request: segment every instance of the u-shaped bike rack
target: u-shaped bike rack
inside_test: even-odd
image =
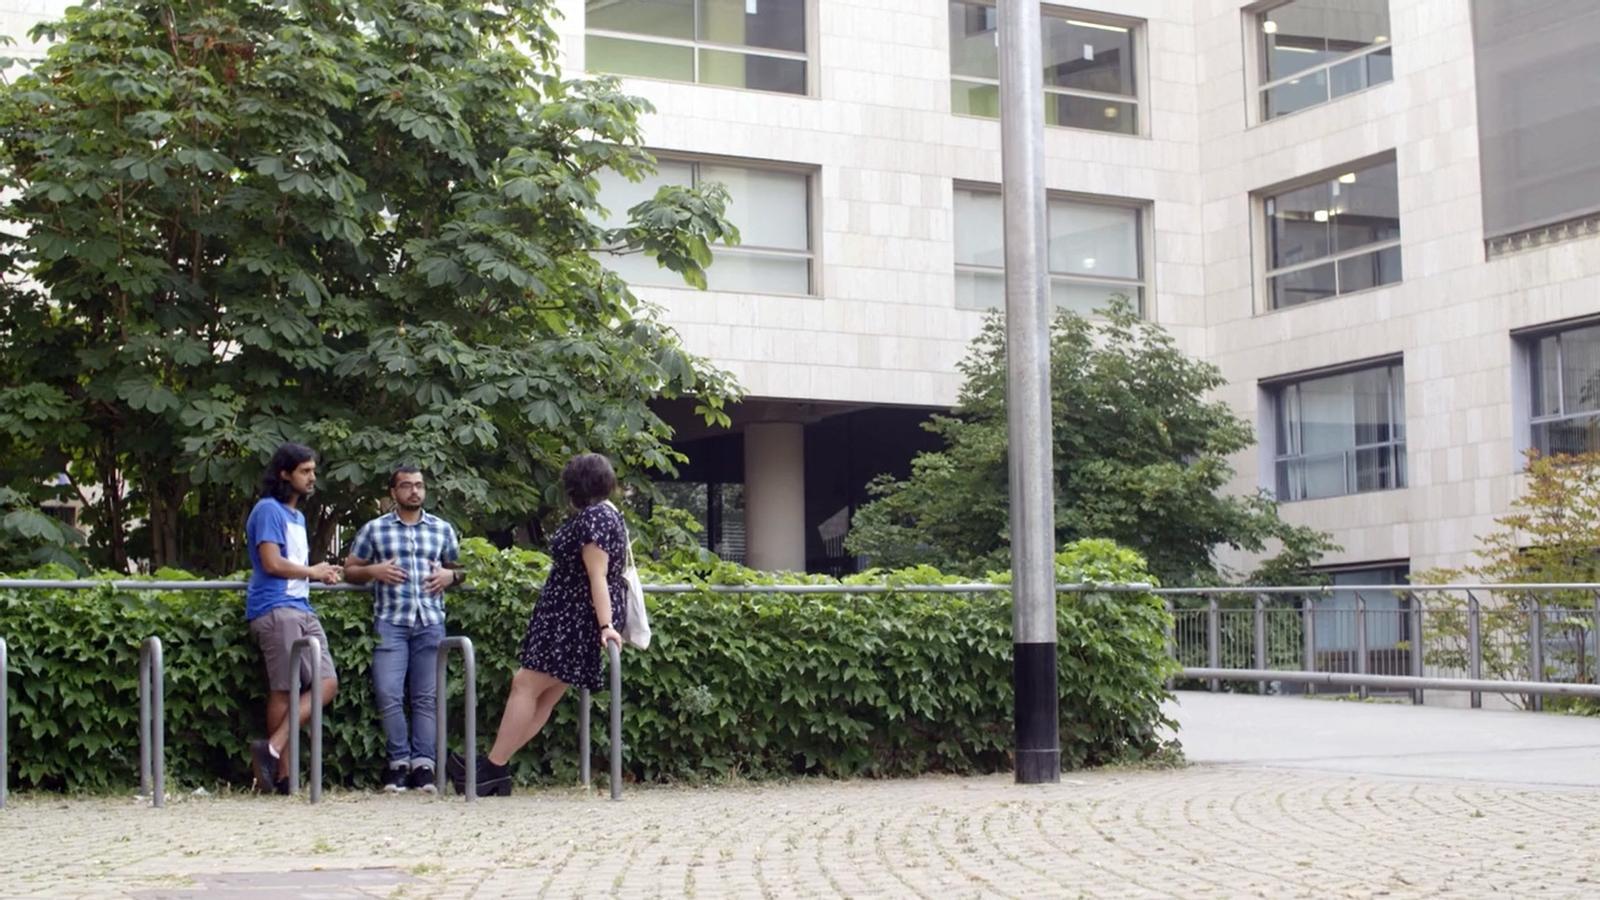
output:
[[[140,793],[152,798],[152,805],[157,808],[164,807],[164,668],[162,644],[158,637],[152,635],[142,642],[138,670],[140,754]],[[4,753],[0,750],[0,765],[3,765]]]
[[[609,707],[610,727],[610,792],[612,801],[621,800],[622,768],[622,688],[620,647],[614,643],[607,643],[610,673],[610,703]],[[591,706],[591,693],[586,687],[580,690],[579,727],[580,779],[586,789],[591,786],[590,710]]]
[[[438,646],[436,658],[436,716],[437,720],[435,769],[436,775],[436,789],[440,797],[445,797],[448,718],[447,663],[451,650],[459,650],[462,657],[464,674],[465,800],[471,802],[477,800],[476,789],[476,670],[475,653],[471,639],[462,635],[444,638]]]
[[[302,653],[310,652],[311,662],[310,780],[309,803],[320,803],[322,790],[322,727],[323,723],[322,680],[322,649],[320,641],[314,637],[304,637],[293,641],[290,650],[289,665],[291,672],[291,687],[289,698],[288,780],[291,794],[299,792],[299,733],[300,659]]]

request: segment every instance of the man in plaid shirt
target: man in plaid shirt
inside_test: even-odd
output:
[[[436,651],[445,634],[443,590],[461,583],[464,576],[458,567],[459,541],[453,525],[423,510],[426,491],[423,475],[416,466],[403,465],[393,469],[388,490],[395,505],[391,512],[366,523],[357,533],[345,565],[345,580],[355,583],[374,582],[374,623],[380,639],[372,664],[375,693],[386,737],[387,763],[383,779],[384,791],[399,792],[411,788],[429,792],[435,791],[433,754],[436,737]],[[404,704],[408,678],[411,690],[411,713],[409,729]]]

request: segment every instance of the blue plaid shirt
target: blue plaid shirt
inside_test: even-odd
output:
[[[423,585],[434,564],[454,563],[459,559],[459,542],[455,529],[448,522],[425,512],[417,525],[406,525],[394,511],[366,523],[358,532],[349,552],[352,556],[374,563],[396,560],[407,573],[407,581],[393,585],[374,581],[374,614],[377,619],[401,626],[442,624],[445,619],[442,595],[427,595]]]

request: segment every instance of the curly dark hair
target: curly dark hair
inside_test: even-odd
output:
[[[312,449],[302,444],[287,442],[278,447],[271,458],[262,477],[261,497],[272,497],[282,502],[287,502],[292,491],[292,487],[288,481],[280,477],[282,472],[292,472],[302,464],[316,459],[316,454]]]
[[[562,483],[570,501],[575,508],[582,509],[608,499],[616,489],[616,478],[612,465],[605,456],[595,453],[584,453],[573,457],[562,470]]]

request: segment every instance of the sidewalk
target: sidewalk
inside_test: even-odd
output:
[[[290,798],[174,797],[162,811],[132,800],[19,799],[0,815],[0,897],[274,898],[441,897],[1387,897],[1594,896],[1600,892],[1600,790],[1580,783],[1582,753],[1574,742],[1600,723],[1526,714],[1421,709],[1274,698],[1184,696],[1178,709],[1199,764],[1174,770],[1109,770],[1067,774],[1059,786],[1018,787],[1007,776],[628,790],[622,803],[563,787],[464,804],[459,798],[333,793],[317,808]],[[1464,753],[1450,743],[1475,732],[1483,744]],[[1567,753],[1569,765],[1546,762]]]

